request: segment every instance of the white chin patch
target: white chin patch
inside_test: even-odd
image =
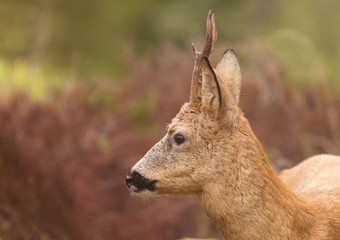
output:
[[[137,190],[134,186],[130,188],[132,194],[139,197],[153,197],[157,196],[157,193],[156,195],[154,191],[147,190],[149,189]]]

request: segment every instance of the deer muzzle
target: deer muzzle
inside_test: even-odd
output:
[[[137,193],[142,191],[145,190],[154,191],[155,189],[155,184],[157,180],[151,180],[144,177],[138,172],[136,171],[130,171],[127,175],[126,179],[126,183],[129,189],[132,190]]]

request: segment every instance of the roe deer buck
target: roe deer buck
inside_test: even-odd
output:
[[[340,239],[340,156],[320,155],[312,157],[290,170],[286,170],[278,177],[270,165],[246,118],[238,106],[241,83],[241,75],[238,61],[232,49],[226,50],[216,68],[212,68],[208,59],[217,37],[214,16],[209,12],[207,20],[207,28],[205,46],[201,53],[192,45],[196,56],[189,103],[185,103],[169,126],[166,135],[130,170],[125,181],[133,194],[144,196],[169,195],[181,196],[191,194],[197,194],[200,207],[214,223],[223,235],[224,239]]]

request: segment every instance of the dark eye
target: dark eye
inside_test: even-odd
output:
[[[180,134],[175,134],[174,136],[174,140],[177,145],[178,145],[182,144],[185,140],[184,136]]]

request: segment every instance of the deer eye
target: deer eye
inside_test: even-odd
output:
[[[184,136],[180,134],[175,134],[173,138],[174,138],[175,143],[178,145],[182,144],[185,140]]]

